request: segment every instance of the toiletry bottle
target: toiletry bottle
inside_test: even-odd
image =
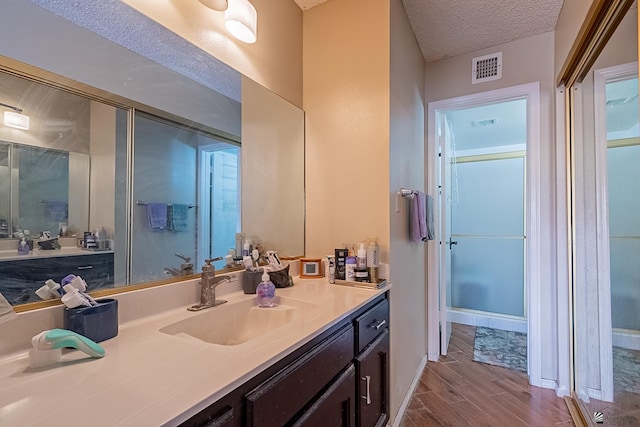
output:
[[[345,280],[346,258],[348,255],[348,250],[345,248],[335,249],[335,278],[339,280]]]
[[[379,269],[379,248],[376,237],[372,237],[374,238],[369,238],[369,242],[367,246],[367,269],[369,273],[369,281],[372,283],[378,283],[379,279],[378,271]]]
[[[327,257],[328,271],[328,275],[329,283],[333,284],[335,283],[336,275],[336,260],[334,255],[328,255]]]
[[[271,282],[270,277],[268,273],[268,269],[265,268],[261,278],[261,281],[256,288],[257,299],[259,307],[275,307],[275,285]]]
[[[247,239],[248,240],[245,240],[243,245],[242,256],[251,256],[251,253],[253,249],[251,240]]]
[[[29,246],[28,246],[26,241],[23,237],[18,247],[18,254],[23,255],[28,255],[29,253]]]
[[[355,272],[357,263],[357,259],[354,255],[350,255],[346,257],[345,266],[345,280],[348,281],[355,281]]]
[[[367,252],[364,241],[359,244],[359,248],[357,252],[357,264],[356,268],[362,270],[362,269],[366,269],[367,265]]]

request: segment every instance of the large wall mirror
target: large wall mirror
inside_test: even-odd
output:
[[[575,402],[586,425],[638,425],[640,418],[637,410],[640,404],[640,243],[640,121],[638,105],[638,42],[637,5],[628,0],[616,0],[609,2],[595,2],[590,12],[601,11],[602,19],[594,20],[592,36],[584,35],[582,44],[592,46],[582,58],[582,65],[568,75],[567,101],[571,108],[569,127],[571,131],[570,150],[572,167],[573,231],[573,361]]]
[[[67,273],[83,276],[90,290],[122,288],[132,285],[161,283],[198,273],[205,259],[226,255],[236,247],[236,232],[285,257],[304,255],[304,112],[246,77],[226,71],[220,78],[234,86],[222,93],[70,23],[62,18],[42,11],[49,29],[68,34],[82,32],[72,64],[63,64],[53,56],[26,63],[21,53],[7,48],[0,57],[0,113],[16,113],[29,117],[28,129],[12,127],[4,120],[0,126],[0,292],[15,306],[25,310],[39,305],[35,291],[49,278],[59,282]],[[119,64],[112,77],[91,63],[90,51],[107,53],[106,61]],[[34,247],[28,254],[19,254],[18,248],[23,238]]]

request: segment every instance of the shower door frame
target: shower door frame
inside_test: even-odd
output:
[[[532,385],[549,388],[555,388],[556,382],[542,378],[542,336],[541,277],[540,226],[541,207],[540,196],[541,179],[540,160],[540,82],[536,82],[428,103],[428,125],[427,156],[428,165],[427,188],[430,193],[436,195],[440,193],[438,176],[439,168],[437,124],[439,113],[446,110],[452,110],[517,99],[527,98],[527,133],[526,156],[526,203],[528,207],[526,214],[526,295],[528,320],[527,329],[528,350],[527,351],[529,380]],[[427,328],[428,360],[437,361],[441,353],[440,346],[440,323],[446,321],[446,306],[442,311],[439,306],[440,295],[441,249],[429,252],[427,258],[428,270],[427,283],[428,305]],[[435,220],[440,221],[440,208],[438,198],[434,197],[436,201]],[[435,236],[443,247],[444,236]]]

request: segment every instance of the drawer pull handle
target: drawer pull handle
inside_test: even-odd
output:
[[[380,330],[385,324],[386,326],[386,320],[383,319],[374,324],[373,322],[370,326],[370,327],[376,330]]]
[[[362,380],[366,382],[366,396],[361,396],[362,398],[366,400],[366,404],[369,405],[371,404],[370,391],[370,381],[371,377],[368,375],[366,376],[361,378]]]
[[[89,265],[85,266],[78,266],[77,269],[80,270],[85,270],[92,269],[93,267],[92,265]]]

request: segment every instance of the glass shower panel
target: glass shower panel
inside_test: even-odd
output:
[[[15,203],[18,209],[13,211],[14,219],[14,226],[18,229],[28,229],[34,235],[48,230],[53,237],[57,236],[61,223],[67,223],[69,215],[69,153],[37,147],[21,146],[16,145],[13,151],[14,156],[13,165],[18,169],[17,199]]]
[[[176,256],[176,253],[189,258],[194,265],[197,254],[197,189],[197,134],[192,131],[141,113],[136,113],[134,143],[133,216],[131,266],[131,283],[137,283],[180,275],[181,264],[186,261]]]
[[[490,159],[484,158],[475,161],[458,163],[459,202],[451,207],[452,225],[452,240],[457,243],[451,246],[452,267],[451,272],[451,300],[453,307],[524,317],[524,268],[524,158]]]
[[[456,237],[458,243],[452,250],[452,284],[451,295],[453,307],[524,317],[524,288],[523,284],[524,270],[524,240],[515,238],[496,238]]]
[[[607,149],[609,200],[610,263],[611,273],[611,304],[615,308],[612,312],[612,328],[617,329],[634,330],[640,334],[640,265],[640,214],[640,168],[636,165],[640,164],[640,145],[611,148]]]
[[[457,164],[459,201],[452,208],[452,233],[463,235],[506,236],[523,236],[524,224],[524,158],[519,158],[476,161]]]

